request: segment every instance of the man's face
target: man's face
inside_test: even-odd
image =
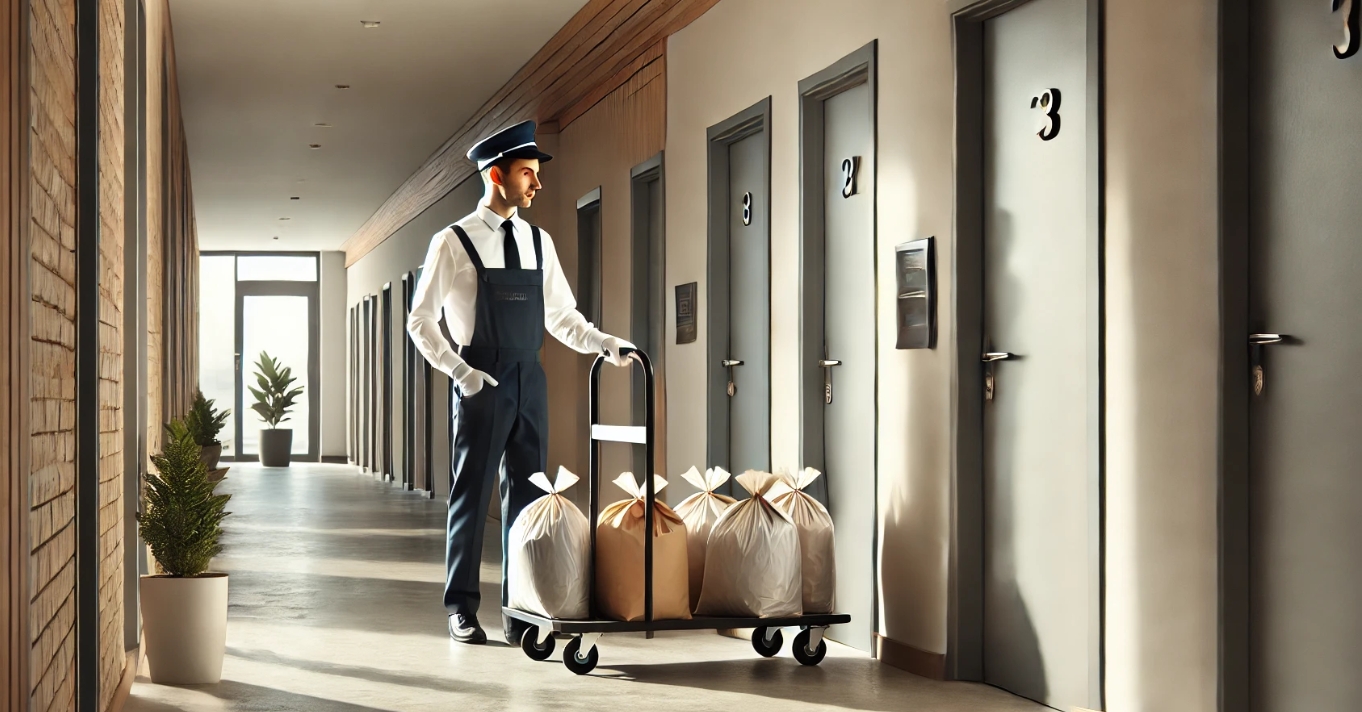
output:
[[[538,159],[517,158],[513,160],[504,173],[498,186],[504,200],[509,204],[521,208],[529,208],[536,193],[542,186],[538,178],[540,163]]]

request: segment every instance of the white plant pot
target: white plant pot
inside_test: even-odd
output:
[[[228,596],[228,574],[206,574],[200,577],[141,576],[140,581],[141,607],[150,675],[153,683],[178,685],[216,683],[220,681],[225,648]]]

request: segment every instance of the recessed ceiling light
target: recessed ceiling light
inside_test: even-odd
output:
[[[292,219],[289,217],[280,217],[279,220],[282,221],[288,221]]]
[[[275,240],[279,240],[280,238],[277,236],[275,236],[271,239]]]
[[[294,196],[290,198],[290,200],[297,201],[301,199],[300,196]]]
[[[336,84],[335,87],[337,89],[346,90],[351,88],[351,85],[345,84]]]
[[[376,21],[368,20],[370,21],[361,20],[361,23],[364,28],[376,28],[380,26],[380,21]]]
[[[319,149],[321,148],[321,144],[309,144],[309,148],[314,150]]]
[[[317,122],[319,123],[314,123],[314,127],[323,128],[331,128],[333,124],[322,122]]]

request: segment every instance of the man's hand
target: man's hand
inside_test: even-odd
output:
[[[488,374],[471,367],[465,362],[456,367],[453,377],[459,387],[462,397],[470,397],[481,391],[485,384],[489,384],[494,387],[499,385],[497,381]]]
[[[620,354],[621,349],[628,348],[632,349],[637,348],[634,344],[614,336],[607,336],[602,342],[602,350],[607,361],[615,366],[622,367],[629,365],[629,357]]]

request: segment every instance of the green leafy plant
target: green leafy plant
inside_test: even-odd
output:
[[[200,459],[200,447],[183,421],[176,420],[167,425],[167,438],[162,454],[151,457],[156,472],[147,474],[143,511],[137,515],[139,534],[148,543],[155,559],[166,573],[175,577],[194,577],[206,572],[213,558],[223,550],[219,542],[222,521],[229,513],[224,510],[230,495],[215,494],[216,482],[210,481],[206,468]]]
[[[288,420],[287,415],[294,404],[297,397],[304,391],[300,386],[289,391],[289,386],[298,379],[291,375],[291,368],[282,366],[278,361],[262,351],[260,359],[256,364],[256,377],[259,388],[247,386],[258,401],[251,407],[270,428],[277,428],[280,423]]]
[[[206,447],[220,445],[221,441],[217,437],[226,424],[226,420],[231,413],[230,409],[219,411],[214,407],[215,400],[205,398],[201,391],[197,391],[195,398],[190,410],[185,419],[184,424],[199,446]]]

